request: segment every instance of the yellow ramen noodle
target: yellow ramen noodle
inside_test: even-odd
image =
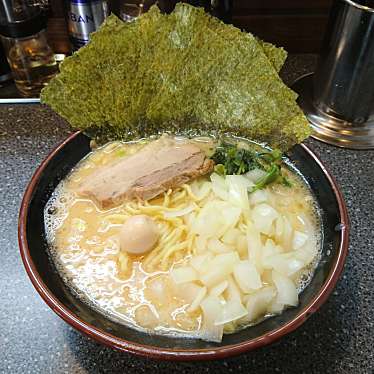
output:
[[[294,184],[292,188],[275,185],[248,196],[248,209],[243,209],[234,201],[225,201],[225,180],[216,174],[198,179],[173,190],[169,190],[151,201],[131,201],[109,210],[101,210],[92,200],[80,197],[77,192],[79,184],[100,166],[108,165],[123,157],[133,154],[143,147],[144,142],[125,143],[113,142],[90,153],[57,188],[47,205],[45,211],[46,230],[51,249],[52,258],[65,281],[85,300],[110,317],[138,329],[158,333],[201,338],[207,340],[220,341],[223,332],[231,332],[257,322],[266,317],[282,311],[288,304],[280,304],[277,294],[278,274],[283,275],[281,266],[291,263],[284,260],[297,252],[293,265],[296,271],[286,269],[287,279],[294,283],[299,293],[309,281],[319,257],[319,221],[313,198],[299,176],[289,171],[285,171]],[[149,216],[156,222],[159,232],[159,239],[154,249],[142,256],[130,255],[121,250],[118,237],[121,227],[129,217],[140,214]],[[258,275],[262,288],[245,290],[241,283],[240,267],[256,255],[250,248],[252,232],[257,232],[264,253],[269,253],[269,264],[262,258]],[[212,270],[207,266],[205,275],[199,276],[198,261],[204,257],[213,263],[229,253],[235,253],[237,263],[231,273],[217,283],[207,278]],[[215,323],[209,327],[208,308],[216,300],[235,309],[235,295],[239,295],[241,308],[246,308],[247,313],[234,321]],[[214,206],[229,207],[223,211],[216,211],[216,216],[239,212],[232,222],[216,237],[212,234],[202,235],[202,231],[210,229],[215,225],[215,218],[206,214]],[[253,217],[256,211],[267,206],[271,207],[277,214],[268,233],[265,228],[256,228],[261,222]],[[254,311],[254,297],[268,299],[266,308]],[[182,279],[186,274],[195,274],[188,283]],[[203,142],[196,142],[203,148],[209,147]],[[297,248],[299,242],[304,240],[303,247]]]

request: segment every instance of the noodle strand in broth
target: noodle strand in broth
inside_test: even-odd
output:
[[[78,195],[80,183],[90,177],[97,168],[115,163],[120,158],[135,154],[145,145],[145,141],[128,143],[113,142],[95,150],[86,157],[59,186],[45,208],[45,217],[47,236],[51,246],[51,256],[62,276],[82,298],[110,317],[141,330],[164,334],[194,337],[219,342],[224,332],[229,333],[256,323],[297,303],[297,295],[309,282],[320,255],[319,229],[320,225],[318,210],[308,187],[291,168],[283,170],[292,182],[292,189],[276,184],[248,195],[247,190],[253,183],[249,175],[220,176],[214,173],[184,184],[177,188],[171,189],[150,200],[131,200],[107,210],[99,208],[91,199]],[[139,255],[133,255],[121,249],[119,239],[120,228],[132,217],[145,216],[155,222],[158,232],[157,242],[149,252]]]

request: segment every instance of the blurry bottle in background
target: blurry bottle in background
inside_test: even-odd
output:
[[[121,2],[119,6],[118,15],[121,19],[127,22],[130,22],[134,20],[140,15],[146,11],[148,10],[145,6],[145,1],[140,0],[138,1],[130,1],[124,0],[126,1]]]
[[[11,68],[16,86],[22,96],[27,97],[39,96],[40,91],[57,72],[58,68],[53,52],[47,42],[46,33],[46,17],[42,9],[39,4],[30,0],[25,1],[9,0],[0,0],[0,30],[1,38],[10,68]]]
[[[169,13],[172,12],[175,6],[180,0],[113,0],[111,5],[112,11],[125,21],[132,21],[141,14],[147,11],[153,4],[157,3],[161,11],[165,13]],[[189,3],[194,6],[203,7],[205,10],[226,23],[230,23],[232,16],[233,0],[186,0],[181,2]]]
[[[69,37],[73,51],[74,51],[87,44],[91,33],[97,30],[109,14],[109,8],[106,0],[66,0],[65,5]]]

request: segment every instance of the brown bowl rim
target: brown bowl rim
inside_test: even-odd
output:
[[[320,167],[330,183],[338,203],[342,227],[340,231],[340,245],[337,258],[332,267],[325,282],[319,292],[307,306],[293,319],[281,327],[254,339],[231,345],[202,349],[178,349],[162,348],[135,343],[114,336],[82,320],[61,303],[57,299],[44,283],[34,264],[29,251],[26,234],[27,218],[29,206],[36,185],[46,166],[55,155],[69,142],[82,132],[78,131],[69,136],[51,151],[34,173],[25,191],[20,209],[18,228],[18,238],[21,256],[27,273],[32,283],[40,295],[50,308],[66,322],[79,331],[91,338],[103,344],[121,351],[129,352],[141,356],[158,359],[176,361],[187,361],[200,360],[221,359],[247,352],[274,342],[293,331],[305,322],[309,316],[318,310],[332,292],[342,272],[348,251],[349,231],[349,220],[346,206],[342,195],[333,177],[322,162],[306,144],[300,144]]]

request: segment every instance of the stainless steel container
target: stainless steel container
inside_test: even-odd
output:
[[[296,81],[292,88],[299,93],[299,103],[315,131],[314,137],[325,142],[339,146],[358,149],[365,149],[374,148],[374,12],[373,1],[351,0],[336,0],[333,5],[318,66],[314,75],[307,75]],[[368,4],[372,4],[371,8]]]

